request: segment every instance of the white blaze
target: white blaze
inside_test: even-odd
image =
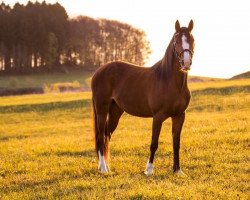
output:
[[[189,49],[189,45],[187,41],[187,39],[185,35],[183,35],[182,38],[182,46],[183,50],[188,49]],[[183,56],[184,62],[185,63],[190,61],[190,53],[186,51],[185,51]]]

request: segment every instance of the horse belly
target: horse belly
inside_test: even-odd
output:
[[[150,108],[148,104],[147,97],[146,95],[140,94],[140,92],[137,92],[137,94],[135,94],[132,92],[127,92],[130,90],[126,90],[128,91],[124,93],[120,93],[116,95],[115,95],[114,99],[120,108],[122,109],[129,114],[140,117],[152,117],[152,113]]]
[[[127,107],[124,108],[124,111],[129,114],[134,116],[141,117],[151,117],[153,116],[151,111],[149,110],[143,109],[145,110],[138,109],[127,106]]]

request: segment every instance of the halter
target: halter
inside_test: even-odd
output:
[[[193,55],[193,51],[192,51],[189,49],[185,49],[183,50],[179,53],[177,52],[176,47],[176,36],[180,35],[178,34],[180,33],[176,33],[173,38],[174,42],[173,40],[173,51],[175,55],[178,60],[178,61],[182,66],[184,61],[185,60],[181,59],[182,54],[185,52],[189,52],[190,56],[191,54],[191,59]],[[191,60],[191,65],[192,63],[192,59]]]

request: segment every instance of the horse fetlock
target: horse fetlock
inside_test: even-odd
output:
[[[187,176],[181,169],[177,169],[179,170],[174,171],[174,174],[178,176],[183,177]]]
[[[144,175],[145,173],[148,177],[149,176],[153,174],[153,163],[147,162],[146,168],[144,172]]]
[[[105,162],[100,162],[99,160],[98,170],[99,172],[104,173],[108,173],[109,172],[109,168]]]
[[[99,150],[98,153],[99,157],[99,161],[98,170],[102,173],[108,173],[108,169],[105,159],[103,155],[102,156]]]
[[[104,173],[108,173],[108,167],[106,166],[100,166],[99,164],[98,170],[99,172]]]

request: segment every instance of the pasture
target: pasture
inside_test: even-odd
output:
[[[43,85],[49,85],[57,83],[72,82],[76,81],[80,83],[82,88],[83,87],[85,88],[89,87],[92,74],[91,71],[84,70],[86,71],[82,72],[84,71],[77,71],[66,73],[62,73],[56,72],[58,73],[44,74],[23,75],[16,75],[2,76],[0,79],[0,89],[3,88],[13,89],[16,88],[41,88],[45,86]]]
[[[97,168],[98,163],[94,149],[92,127],[91,93],[52,94],[0,97],[0,199],[249,199],[250,193],[249,158],[250,84],[249,80],[218,81],[189,84],[192,94],[191,102],[187,111],[186,120],[182,131],[180,155],[182,170],[188,175],[180,178],[172,173],[173,156],[170,118],[163,124],[158,151],[156,153],[154,176],[146,177],[143,173],[149,154],[149,149],[151,138],[151,119],[139,118],[124,114],[111,141],[111,161],[110,165],[112,173],[105,175],[98,173]]]

